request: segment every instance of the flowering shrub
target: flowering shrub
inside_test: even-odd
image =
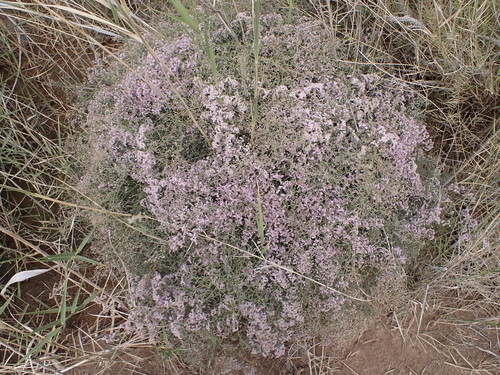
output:
[[[424,125],[416,118],[417,108],[415,95],[403,84],[372,74],[350,76],[347,67],[335,62],[335,48],[318,22],[302,19],[299,25],[287,24],[278,13],[262,17],[258,101],[253,103],[253,59],[251,55],[252,21],[246,14],[239,14],[231,27],[242,43],[235,40],[225,27],[215,31],[213,38],[220,76],[215,80],[202,50],[187,36],[176,33],[173,26],[167,26],[171,38],[154,41],[153,52],[123,54],[135,71],[103,70],[94,79],[100,86],[90,103],[86,134],[89,159],[81,184],[97,201],[111,208],[156,218],[155,223],[137,223],[164,240],[154,246],[138,243],[134,249],[139,258],[128,265],[134,275],[130,297],[134,304],[126,329],[158,335],[161,325],[179,339],[201,331],[223,339],[240,333],[255,352],[279,357],[285,353],[285,344],[299,335],[307,335],[311,319],[326,319],[351,301],[349,295],[365,298],[360,289],[367,293],[400,274],[407,255],[419,249],[423,240],[433,237],[432,225],[440,222],[440,207],[437,200],[439,184],[423,153],[432,147]],[[132,250],[125,237],[113,247]]]

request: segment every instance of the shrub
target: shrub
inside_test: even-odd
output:
[[[223,340],[239,335],[258,353],[279,357],[284,354],[287,341],[314,334],[310,328],[316,320],[326,322],[355,298],[362,299],[375,289],[384,290],[390,280],[401,278],[406,258],[420,249],[424,240],[433,237],[433,225],[440,223],[439,184],[434,161],[424,154],[432,145],[423,123],[418,120],[419,104],[415,94],[404,84],[372,74],[349,75],[349,67],[336,61],[336,48],[318,22],[304,19],[289,25],[278,13],[261,17],[261,46],[258,76],[259,98],[254,103],[252,40],[252,21],[246,14],[239,14],[231,26],[238,41],[223,27],[212,33],[220,78],[213,77],[206,55],[189,35],[179,33],[174,25],[163,25],[166,37],[154,40],[150,51],[135,47],[121,56],[135,71],[113,65],[96,73],[93,83],[99,87],[90,102],[84,138],[88,156],[82,178],[82,188],[106,207],[156,219],[133,224],[163,240],[143,242],[131,229],[128,236],[113,236],[113,248],[127,252],[127,269],[134,275],[129,297],[136,307],[130,314],[126,329],[157,336],[163,326],[174,336],[183,340],[191,335],[208,334]]]

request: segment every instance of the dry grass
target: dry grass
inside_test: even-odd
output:
[[[107,374],[121,366],[122,373],[134,373],[152,346],[135,337],[119,337],[112,346],[104,341],[127,316],[125,298],[127,282],[86,261],[66,254],[85,253],[88,231],[76,219],[75,211],[65,208],[66,194],[75,192],[71,187],[71,158],[62,148],[64,138],[73,131],[68,125],[68,114],[74,112],[73,94],[97,55],[112,55],[127,40],[142,41],[140,33],[151,29],[144,21],[133,16],[131,7],[141,15],[152,14],[152,2],[117,1],[113,7],[108,1],[34,0],[30,2],[0,1],[1,177],[0,236],[2,285],[13,274],[26,269],[51,267],[53,271],[10,288],[9,298],[0,300],[0,372],[21,374],[42,373]],[[427,103],[426,116],[434,134],[437,152],[445,164],[449,182],[454,182],[465,191],[462,197],[454,196],[457,208],[469,207],[478,224],[465,242],[463,224],[458,224],[440,238],[442,246],[431,249],[411,294],[411,302],[393,315],[394,328],[403,340],[430,348],[447,358],[450,367],[467,373],[494,374],[499,364],[499,227],[499,141],[497,131],[500,107],[500,6],[496,1],[396,0],[282,1],[282,3],[321,19],[348,54],[353,70],[376,71],[408,82],[418,90]],[[316,342],[302,348],[308,359],[305,374],[336,374],[341,367]],[[172,355],[161,370],[167,373],[182,373],[183,368],[166,343],[159,343]],[[438,332],[448,332],[444,340]]]
[[[340,43],[351,49],[353,65],[374,69],[414,85],[421,93],[427,104],[426,117],[433,132],[436,145],[435,150],[445,165],[449,183],[456,183],[464,193],[451,198],[459,211],[468,207],[478,225],[470,231],[464,229],[464,222],[451,224],[451,230],[440,238],[441,248],[430,249],[430,254],[426,257],[423,270],[416,275],[418,281],[410,295],[411,303],[394,317],[393,326],[407,340],[416,340],[434,349],[448,358],[448,365],[464,373],[493,374],[499,367],[500,287],[500,244],[498,239],[500,218],[499,191],[498,179],[500,175],[500,144],[497,132],[500,110],[500,8],[498,3],[481,1],[457,2],[440,0],[386,1],[335,1],[309,0],[325,24],[332,28]],[[451,335],[446,340],[439,336],[447,332]]]
[[[111,328],[126,320],[126,307],[123,303],[124,282],[95,265],[95,261],[84,257],[91,234],[77,219],[76,211],[67,201],[68,194],[75,194],[71,156],[63,148],[64,139],[74,130],[69,125],[77,90],[98,55],[112,54],[127,38],[136,39],[140,21],[135,22],[122,5],[112,9],[106,6],[107,2],[41,1],[26,2],[4,1],[0,3],[0,98],[1,145],[0,258],[1,281],[4,285],[12,275],[25,270],[51,268],[48,273],[9,287],[5,298],[0,296],[0,370],[1,374],[70,373],[95,363],[101,366],[125,361],[117,353],[147,346],[134,338],[128,338],[112,348],[102,340]]]

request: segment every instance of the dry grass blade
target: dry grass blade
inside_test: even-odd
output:
[[[0,11],[4,12],[9,11],[13,11],[13,18],[19,18],[21,22],[26,15],[30,21],[39,17],[66,24],[74,27],[75,31],[87,29],[100,33],[116,37],[125,36],[139,42],[141,41],[140,36],[129,28],[123,27],[103,16],[90,11],[86,8],[79,6],[75,3],[64,1],[60,1],[60,3],[48,4],[42,1],[25,2],[15,1],[0,1]],[[121,20],[127,22],[134,21],[138,22],[142,27],[147,26],[147,24],[131,13],[131,12],[123,3],[119,4],[112,2],[94,1],[117,13]]]
[[[57,271],[39,276],[33,284],[30,280],[23,281],[18,288],[9,287],[9,297],[0,304],[2,319],[0,373],[65,373],[64,366],[83,354],[63,344],[68,322],[93,305],[91,301],[99,295],[110,303],[121,306],[123,301],[110,294],[95,281],[88,278],[79,256],[71,257],[84,249],[77,244],[81,234],[80,224],[67,226],[67,211],[64,207],[67,184],[72,182],[67,154],[61,148],[64,138],[70,129],[62,128],[71,106],[71,94],[67,89],[81,80],[96,53],[95,46],[101,46],[107,36],[98,35],[104,33],[120,37],[134,37],[130,30],[105,17],[103,12],[92,6],[83,9],[77,2],[63,1],[49,3],[39,2],[1,1],[0,5],[1,25],[1,86],[0,119],[4,125],[1,130],[1,160],[0,245],[2,249],[0,268],[7,281],[13,275],[28,269],[52,267]],[[103,332],[92,332],[97,337]],[[135,16],[126,14],[139,22]]]

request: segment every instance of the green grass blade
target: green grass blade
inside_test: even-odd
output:
[[[291,23],[293,11],[295,10],[295,0],[288,0],[288,5],[287,10],[288,8],[287,15],[287,23]]]
[[[67,315],[67,308],[66,301],[67,303],[68,285],[68,277],[67,272],[64,279],[64,281],[60,309],[60,319],[61,325],[64,325],[66,321]]]
[[[212,46],[210,36],[208,35],[208,31],[205,27],[204,34],[204,38],[205,50],[208,56],[210,65],[214,79],[216,82],[218,75],[218,71],[215,59],[215,54],[214,50]]]
[[[3,314],[4,310],[8,307],[12,300],[14,296],[14,294],[11,294],[5,301],[1,307],[0,305],[0,317]]]
[[[101,265],[101,263],[92,259],[80,255],[76,255],[79,253],[77,252],[70,252],[72,253],[68,253],[51,255],[44,257],[40,258],[40,260],[45,262],[48,261],[58,262],[59,261],[81,261],[96,265]]]
[[[258,105],[259,93],[258,89],[259,73],[258,66],[259,68],[259,57],[260,45],[259,38],[260,16],[260,0],[252,0],[253,33],[253,41],[254,63],[254,93],[252,107],[251,134],[251,142],[254,138],[257,121]]]
[[[264,246],[265,242],[264,223],[262,205],[259,185],[257,183],[257,202],[258,208],[257,206],[258,211],[257,218],[257,224],[260,241],[261,251],[264,249],[265,245]]]
[[[201,36],[201,32],[197,23],[194,18],[192,18],[189,12],[184,6],[181,2],[180,0],[171,0],[172,5],[173,5],[181,17],[182,21],[186,24],[199,36]]]
[[[252,1],[252,5],[253,29],[253,38],[254,56],[258,64],[258,59],[260,47],[259,35],[260,23],[260,1],[258,0],[254,0]]]
[[[76,295],[74,297],[73,302],[70,308],[70,315],[71,315],[75,314],[78,310],[78,302],[80,297],[81,291],[81,289],[77,289]]]
[[[85,247],[92,237],[94,233],[94,230],[93,230],[87,234],[81,242],[78,247],[76,251],[77,256]]]
[[[37,344],[31,349],[27,352],[27,354],[23,357],[21,361],[22,363],[35,354],[40,351],[41,348],[48,343],[50,343],[53,339],[53,338],[59,334],[62,328],[62,326],[60,326],[48,334]]]
[[[97,294],[93,294],[85,299],[79,306],[78,304],[81,293],[82,290],[78,289],[73,301],[72,305],[68,307],[70,312],[66,317],[69,318],[76,313],[84,309],[88,304],[94,300]],[[55,314],[60,312],[60,308],[48,308],[44,310],[39,310],[30,312],[26,312],[25,315],[38,315]]]

